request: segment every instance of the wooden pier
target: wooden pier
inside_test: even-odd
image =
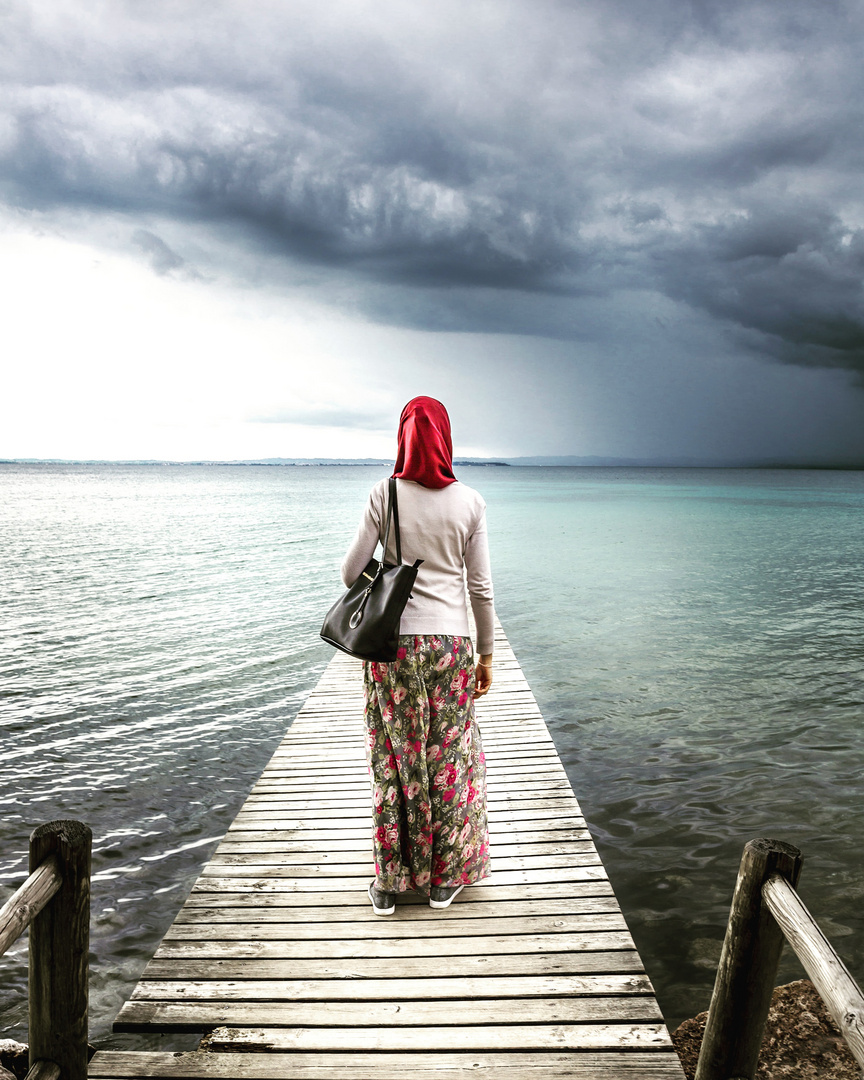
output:
[[[331,662],[199,879],[115,1024],[117,1032],[206,1032],[208,1053],[99,1051],[90,1063],[90,1076],[102,1080],[143,1077],[278,1080],[460,1080],[467,1075],[514,1080],[549,1078],[682,1080],[683,1075],[650,985],[535,699],[499,626],[496,637],[494,689],[477,706],[487,763],[492,876],[465,889],[448,910],[436,911],[409,895],[388,918],[374,916],[365,891],[372,877],[369,786],[363,742],[361,663],[339,654]]]

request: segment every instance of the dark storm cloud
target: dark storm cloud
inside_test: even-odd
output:
[[[788,202],[782,208],[764,205],[712,225],[697,228],[686,244],[671,249],[666,256],[665,282],[669,292],[750,333],[742,339],[767,353],[805,364],[856,368],[864,373],[864,230],[850,231],[819,202]]]
[[[859,191],[861,152],[860,6],[839,3],[613,2],[582,6],[530,0],[444,5],[223,3],[189,4],[118,4],[89,9],[44,2],[8,9],[6,113],[0,136],[0,178],[8,198],[25,207],[79,208],[128,214],[137,243],[161,274],[183,267],[185,255],[145,226],[149,215],[218,228],[251,249],[358,282],[364,310],[393,324],[575,336],[567,298],[626,290],[656,290],[709,314],[749,347],[790,362],[864,370],[864,305],[861,290],[864,209]]]

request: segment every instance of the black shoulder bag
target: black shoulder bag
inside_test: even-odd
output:
[[[320,633],[323,640],[346,653],[366,661],[389,662],[397,659],[399,623],[422,561],[418,559],[413,565],[402,565],[396,481],[392,476],[389,481],[389,498],[381,563],[372,558],[358,579],[328,612]],[[392,515],[395,529],[394,535],[397,563],[393,566],[385,562]]]

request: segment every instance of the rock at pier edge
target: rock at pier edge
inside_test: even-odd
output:
[[[24,1080],[28,1071],[29,1045],[6,1039],[0,1039],[0,1080]],[[88,1057],[92,1057],[95,1052],[95,1048],[88,1044]]]
[[[0,1040],[0,1080],[22,1080],[28,1069],[28,1045],[11,1040]]]
[[[860,1080],[861,1073],[846,1043],[810,980],[800,980],[774,989],[755,1080]],[[688,1080],[693,1080],[708,1013],[704,1012],[686,1021],[671,1035]]]

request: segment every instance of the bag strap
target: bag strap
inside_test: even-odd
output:
[[[392,476],[389,480],[389,485],[390,501],[392,505],[395,531],[394,535],[396,552],[396,562],[401,565],[402,559],[397,490],[397,480]]]
[[[394,521],[395,531],[394,536],[396,552],[396,561],[398,565],[402,563],[401,545],[399,523],[396,479],[390,476],[388,487],[389,494],[387,515],[383,545],[382,565],[386,557],[386,551],[389,539],[391,520],[391,515]]]

